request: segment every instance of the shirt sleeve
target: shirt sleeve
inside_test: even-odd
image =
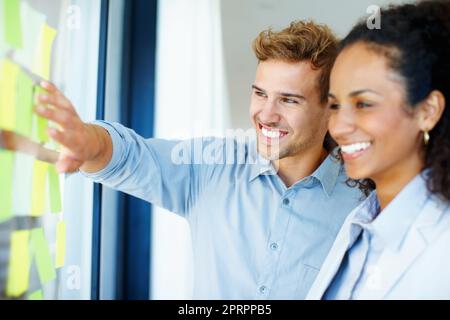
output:
[[[197,197],[199,191],[198,180],[198,167],[191,163],[189,154],[184,155],[185,159],[180,159],[180,151],[187,142],[183,141],[173,141],[158,139],[145,139],[132,130],[127,128],[120,124],[101,121],[91,122],[106,129],[111,136],[113,148],[112,158],[107,166],[99,172],[93,173],[80,172],[82,175],[106,186],[126,193],[147,201],[180,215],[185,216]]]

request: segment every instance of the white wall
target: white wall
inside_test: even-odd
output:
[[[295,20],[312,19],[317,22],[324,23],[331,27],[339,37],[344,37],[360,17],[368,16],[366,12],[368,6],[373,5],[383,6],[390,3],[400,4],[407,1],[401,0],[344,0],[340,1],[328,0],[222,0],[223,42],[224,40],[226,70],[229,90],[232,119],[232,126],[236,128],[249,128],[251,125],[249,120],[248,111],[250,99],[251,85],[253,83],[256,61],[251,48],[252,41],[261,31],[271,27],[275,29],[281,29],[287,26],[290,22]]]
[[[185,139],[197,136],[223,136],[226,129],[230,127],[228,97],[224,72],[220,4],[220,0],[161,0],[158,5],[157,63],[155,111],[155,137],[169,139]],[[193,271],[191,239],[187,222],[182,218],[154,206],[152,220],[151,294],[151,299],[189,299],[192,295],[192,275]]]

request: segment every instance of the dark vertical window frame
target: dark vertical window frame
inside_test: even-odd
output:
[[[101,229],[101,213],[102,191],[102,186],[99,184],[94,184],[93,209],[92,251],[91,274],[91,299],[98,300],[100,292],[100,267]],[[96,119],[104,119],[105,103],[106,72],[107,50],[108,13],[109,11],[109,0],[101,0],[100,19],[100,35],[98,67],[97,101],[97,106]]]
[[[147,138],[154,136],[154,107],[155,85],[156,49],[157,0],[127,0],[125,4],[124,21],[124,44],[122,74],[122,108],[121,117],[122,123]],[[121,226],[122,247],[120,253],[122,257],[121,274],[121,279],[118,279],[119,288],[117,297],[126,300],[145,300],[150,298],[150,257],[151,239],[150,235],[151,225],[151,205],[144,201],[128,195],[122,194],[119,200],[121,208],[119,219]]]

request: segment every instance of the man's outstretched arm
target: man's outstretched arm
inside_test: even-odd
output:
[[[92,173],[100,171],[107,166],[112,156],[112,143],[111,138],[106,130],[100,126],[85,123],[81,120],[72,104],[54,85],[44,81],[41,85],[49,94],[39,94],[37,103],[36,113],[40,116],[56,123],[61,127],[59,129],[49,128],[48,133],[54,140],[63,146],[60,156],[56,165],[59,172],[73,172],[79,169],[88,173]],[[46,108],[44,105],[52,106]]]
[[[71,103],[54,85],[45,83],[42,85],[49,93],[38,97],[39,105],[47,105],[48,107],[36,108],[36,112],[41,116],[60,125],[59,129],[48,128],[48,132],[50,136],[64,147],[58,160],[57,167],[60,172],[72,172],[79,169],[84,176],[109,187],[132,195],[184,216],[200,194],[206,179],[204,166],[194,165],[194,161],[190,159],[186,162],[180,162],[177,157],[178,153],[192,157],[191,150],[195,144],[191,140],[182,141],[155,139],[146,139],[130,129],[120,124],[103,121],[96,121],[87,125],[80,119]]]

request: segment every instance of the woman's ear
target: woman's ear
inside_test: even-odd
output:
[[[445,105],[445,97],[441,92],[437,90],[433,90],[428,96],[421,104],[418,111],[418,115],[419,127],[422,131],[427,132],[431,131],[434,128],[441,118],[446,106]]]

